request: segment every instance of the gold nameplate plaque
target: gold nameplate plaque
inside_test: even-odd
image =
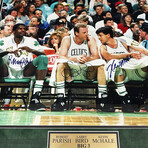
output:
[[[115,131],[108,132],[83,132],[75,132],[71,131],[73,132],[48,132],[48,148],[120,148],[119,139],[119,133]]]

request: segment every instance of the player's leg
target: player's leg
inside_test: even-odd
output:
[[[26,66],[23,72],[24,77],[29,77],[34,76],[36,77],[36,81],[34,86],[33,95],[32,95],[30,104],[29,109],[32,110],[45,110],[45,106],[41,103],[39,97],[40,99],[40,96],[42,89],[45,78],[47,73],[48,57],[44,55],[41,55],[37,57],[31,62],[27,65]]]
[[[120,97],[122,104],[122,111],[125,112],[134,112],[134,108],[131,103],[131,97],[129,96],[125,86],[125,82],[127,78],[126,78],[127,76],[126,76],[128,72],[128,75],[131,73],[132,76],[132,71],[127,72],[121,68],[117,67],[119,68],[116,68],[115,79],[114,81],[117,88],[116,90],[117,92]]]
[[[54,104],[51,105],[51,111],[62,111],[66,109],[66,108],[65,104],[66,106],[65,90],[65,80],[69,81],[73,80],[72,79],[70,72],[70,69],[67,63],[58,63],[57,67],[56,76],[56,87],[57,95],[57,99],[54,103]]]
[[[143,67],[145,68],[141,68],[141,70],[138,70],[138,75],[142,78],[146,80],[148,79],[148,67]],[[148,110],[148,100],[147,98],[144,102],[144,108],[147,112]]]
[[[0,58],[0,70],[1,68],[0,73],[0,78],[3,78],[8,76],[9,75],[8,68],[4,62],[2,58]],[[2,88],[1,91],[2,95],[1,93],[2,96],[6,94],[6,91],[8,93],[12,93],[8,90],[11,88]],[[4,106],[10,106],[10,99],[5,99],[4,102]]]
[[[1,57],[0,58],[0,70],[1,68],[0,73],[0,78],[7,77],[9,75],[8,68]]]
[[[98,109],[99,110],[107,112],[114,112],[114,107],[111,100],[108,96],[107,87],[107,83],[105,74],[104,65],[100,66],[98,68],[97,74],[98,86],[98,90],[99,94],[98,92],[98,97],[96,101],[96,105]]]

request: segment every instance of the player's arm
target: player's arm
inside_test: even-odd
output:
[[[30,39],[31,44],[29,44],[25,46],[18,48],[17,51],[20,52],[23,50],[27,50],[25,51],[35,54],[37,56],[42,55],[46,55],[44,51],[41,47],[39,43],[36,39]]]
[[[142,53],[146,55],[148,55],[148,50],[143,47],[144,48],[139,47],[135,46],[137,47],[133,46],[129,46],[130,48],[138,52]]]
[[[101,56],[108,61],[112,60],[113,59],[123,59],[133,57],[132,53],[118,54],[110,54],[107,50],[105,45],[101,45],[100,50]]]
[[[0,57],[2,57],[8,54],[9,53],[11,52],[7,51],[1,51],[0,49]]]
[[[70,36],[67,36],[63,38],[61,44],[59,55],[59,58],[63,59],[67,59],[68,60],[77,62],[77,57],[69,57],[67,56],[70,45]]]
[[[45,55],[45,52],[44,51],[36,50],[26,46],[19,48],[18,51],[21,50],[19,51],[23,50],[27,50],[25,51],[30,52],[36,55],[37,56],[41,55]]]
[[[91,61],[96,59],[100,59],[98,51],[98,49],[95,38],[89,37],[88,44],[89,49],[91,53],[91,56],[90,57],[86,57],[87,61],[86,59],[86,62]]]

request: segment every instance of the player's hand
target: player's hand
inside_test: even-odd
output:
[[[20,57],[22,53],[23,52],[19,49],[13,51],[9,51],[9,53],[11,53],[15,55],[16,57]]]
[[[83,64],[87,62],[87,56],[86,55],[82,55],[78,57],[77,60],[78,63]]]
[[[18,48],[18,50],[26,50],[28,52],[32,52],[34,51],[30,48],[26,46]]]
[[[142,54],[138,52],[135,52],[131,53],[132,58],[139,59],[141,59],[142,55]]]

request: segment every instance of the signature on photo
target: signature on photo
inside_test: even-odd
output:
[[[87,77],[89,73],[94,71],[95,70],[94,65],[93,67],[90,63],[89,66],[87,62],[87,64],[79,64],[78,63],[77,68],[74,68],[70,67],[66,69],[63,69],[65,70],[61,72],[61,75],[67,79],[72,76],[73,78],[73,76],[76,77],[83,74],[84,75],[86,76],[86,72],[87,73]],[[74,62],[73,61],[69,61],[66,63],[71,64],[73,65]],[[64,72],[67,73],[68,73],[70,74],[65,75]],[[88,67],[91,67],[91,69],[88,69]],[[69,72],[70,69],[70,73]]]
[[[116,68],[120,67],[120,68],[124,66],[124,64],[128,62],[131,58],[132,57],[128,57],[125,59],[123,59],[117,62],[116,61],[115,59],[113,60],[111,64],[109,64],[106,70],[110,72],[110,79],[112,75],[112,73],[116,71]]]

